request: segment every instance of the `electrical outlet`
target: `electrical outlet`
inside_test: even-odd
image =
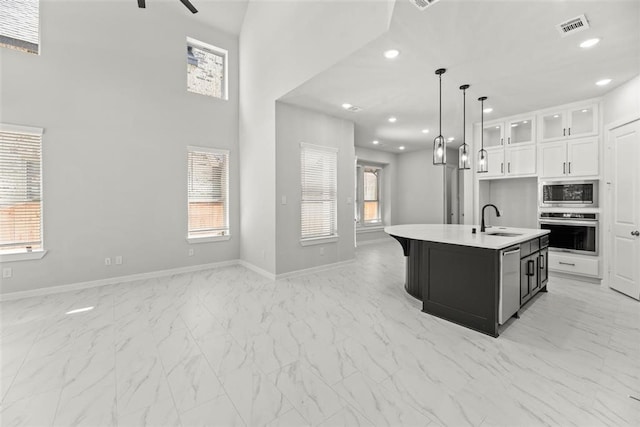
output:
[[[11,278],[12,276],[12,268],[8,267],[2,269],[2,278]]]
[[[115,259],[115,264],[117,265],[121,265],[123,262],[123,257],[121,256],[116,256]]]
[[[324,254],[324,247],[320,247],[320,255],[323,256]]]
[[[193,256],[194,254],[194,249],[192,248],[191,247],[188,251],[188,256]]]
[[[111,258],[105,258],[104,262],[105,266],[110,266],[111,264]]]

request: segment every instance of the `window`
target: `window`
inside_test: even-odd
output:
[[[229,235],[228,208],[228,151],[199,147],[188,147],[188,239],[213,238],[218,239]]]
[[[356,198],[357,198],[356,208],[357,210],[356,214],[357,222],[362,225],[371,225],[376,224],[380,225],[382,223],[381,194],[381,186],[382,168],[376,166],[358,165],[356,178],[357,186]]]
[[[301,241],[325,238],[337,238],[337,149],[301,143]]]
[[[39,53],[39,0],[2,0],[0,3],[0,46],[36,54]]]
[[[227,51],[191,38],[187,38],[187,90],[191,92],[223,99],[228,99],[227,90]]]
[[[41,151],[42,129],[0,124],[0,254],[29,252],[42,249],[42,196],[41,173],[42,162]]]

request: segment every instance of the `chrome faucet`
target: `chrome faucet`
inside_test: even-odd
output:
[[[485,232],[486,228],[485,223],[485,209],[488,207],[492,207],[495,209],[497,217],[500,217],[501,215],[497,207],[493,204],[487,204],[483,206],[482,211],[481,230],[481,232]]]

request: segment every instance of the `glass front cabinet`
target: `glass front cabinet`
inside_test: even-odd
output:
[[[546,142],[578,137],[593,136],[598,134],[598,111],[597,104],[594,103],[568,109],[550,110],[542,113],[538,116],[539,128],[539,142]]]

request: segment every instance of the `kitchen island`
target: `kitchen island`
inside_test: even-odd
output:
[[[405,288],[409,294],[423,302],[423,311],[495,337],[499,336],[498,327],[514,314],[539,291],[546,291],[547,273],[546,251],[549,230],[514,228],[492,227],[481,233],[479,226],[444,224],[411,224],[385,227],[385,231],[400,243],[407,258]],[[507,256],[517,258],[516,265],[511,260],[508,267],[506,262]]]

